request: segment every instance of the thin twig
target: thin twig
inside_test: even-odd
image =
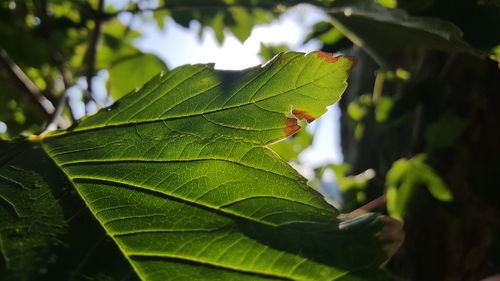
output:
[[[350,216],[356,216],[363,213],[372,211],[382,206],[386,203],[386,196],[384,195],[382,195],[377,198],[360,207],[353,211],[347,214]]]
[[[65,60],[61,53],[59,51],[55,50],[53,54],[53,58],[56,64],[61,75],[61,76],[65,90],[71,87],[72,82],[71,72],[67,70],[66,66],[65,65]]]
[[[104,8],[104,0],[99,0],[98,4],[97,17],[95,17],[94,22],[95,25],[91,40],[89,44],[89,47],[87,55],[87,70],[86,74],[88,98],[94,101],[99,106],[98,102],[93,98],[92,79],[95,73],[95,68],[97,47],[99,43],[99,41],[103,19],[102,16]]]
[[[5,69],[12,77],[17,83],[20,88],[26,93],[28,97],[37,108],[44,114],[48,119],[55,110],[55,109],[51,101],[44,96],[40,90],[23,71],[16,63],[12,60],[4,49],[0,49],[0,63]]]
[[[52,115],[51,120],[42,133],[43,134],[50,131],[57,130],[60,125],[61,121],[60,118],[62,114],[64,108],[66,104],[67,96],[66,92],[65,90],[63,94],[60,98],[56,107],[56,109]]]
[[[64,127],[66,122],[62,123],[63,120],[61,118],[64,107],[67,106],[69,110],[72,121],[75,121],[75,117],[68,102],[67,91],[70,86],[70,81],[71,79],[69,71],[66,68],[64,64],[64,59],[58,51],[53,51],[53,58],[56,63],[61,74],[62,79],[64,87],[64,90],[59,99],[57,103],[55,111],[52,115],[51,120],[44,130],[44,133],[50,131],[58,129],[58,127]]]

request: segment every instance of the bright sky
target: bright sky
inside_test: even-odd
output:
[[[142,20],[136,20],[134,26],[140,29],[143,36],[135,42],[143,51],[153,53],[164,59],[170,68],[176,67],[188,63],[202,63],[215,62],[218,69],[231,69],[236,70],[254,66],[262,62],[257,55],[260,47],[261,42],[267,45],[273,45],[286,44],[294,50],[307,52],[319,49],[321,46],[319,42],[313,41],[306,45],[301,44],[313,24],[326,17],[321,10],[308,5],[301,5],[290,10],[268,25],[259,25],[253,29],[250,37],[243,44],[234,36],[228,32],[222,46],[219,45],[211,28],[204,28],[201,40],[198,36],[201,27],[198,21],[192,21],[189,30],[177,24],[170,18],[166,19],[164,30],[160,30],[154,23]],[[131,15],[127,14],[120,18],[127,22]]]

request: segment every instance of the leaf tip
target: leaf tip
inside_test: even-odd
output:
[[[287,137],[292,135],[296,133],[297,131],[301,129],[301,126],[297,124],[297,119],[293,118],[287,118],[285,122],[285,125],[284,132]]]

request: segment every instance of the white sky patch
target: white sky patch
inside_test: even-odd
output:
[[[340,137],[340,119],[341,113],[337,104],[328,107],[328,110],[325,114],[308,126],[308,129],[314,133],[313,144],[299,155],[299,160],[303,163],[308,163],[314,166],[324,165],[330,163],[334,163],[339,164],[343,162],[343,155],[341,150]]]
[[[0,134],[3,133],[5,133],[7,130],[7,126],[4,122],[0,121]]]
[[[155,54],[164,60],[171,69],[184,64],[203,63],[215,63],[215,68],[237,70],[254,66],[262,62],[258,55],[260,44],[273,45],[285,44],[293,50],[308,52],[319,49],[322,45],[317,41],[312,41],[303,46],[302,42],[314,23],[327,18],[326,14],[317,8],[309,5],[298,5],[284,13],[280,18],[266,25],[259,25],[254,27],[249,38],[242,44],[232,33],[226,32],[224,42],[220,46],[211,28],[204,28],[200,39],[198,35],[202,27],[198,21],[191,21],[189,29],[179,25],[170,18],[166,18],[164,30],[159,29],[154,22],[138,18],[134,23],[134,28],[139,29],[143,35],[134,44],[142,50]],[[129,22],[131,14],[124,14],[119,18],[124,22]]]

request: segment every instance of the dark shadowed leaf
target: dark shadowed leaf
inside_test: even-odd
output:
[[[405,11],[395,8],[388,8],[380,5],[374,0],[338,0],[333,3],[330,9],[330,13],[334,26],[339,29],[354,43],[362,47],[384,68],[396,68],[395,62],[399,55],[406,51],[420,48],[469,53],[474,54],[478,52],[471,48],[462,40],[462,32],[456,26],[449,22],[434,18],[413,17],[408,15]]]

